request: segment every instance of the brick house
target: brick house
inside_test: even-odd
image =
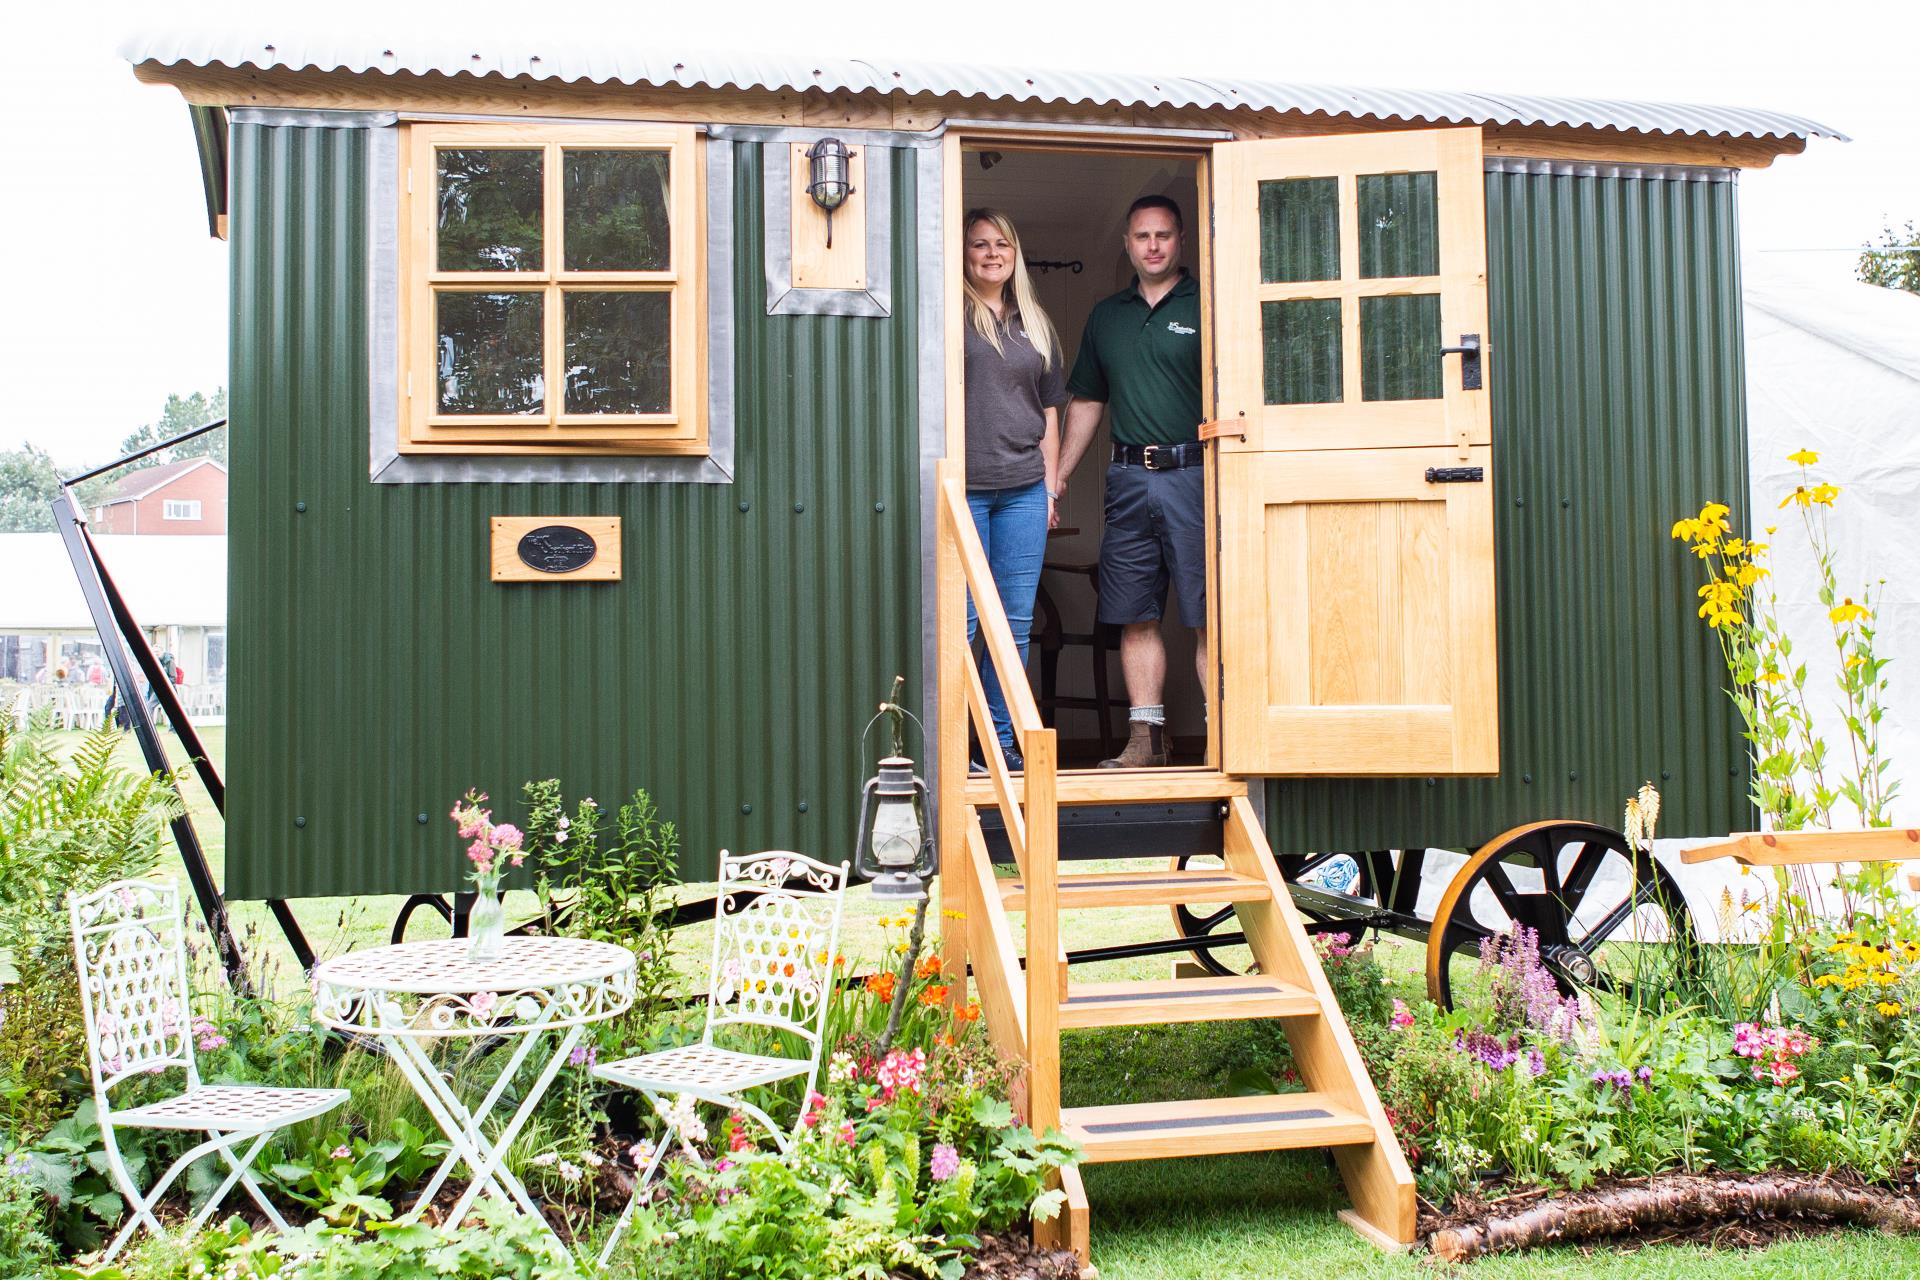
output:
[[[227,471],[222,463],[207,456],[148,467],[121,478],[111,495],[93,511],[92,529],[95,534],[223,535],[227,532]]]

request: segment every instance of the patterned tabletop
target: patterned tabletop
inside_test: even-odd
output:
[[[406,1035],[477,1035],[576,1025],[610,1018],[632,1006],[636,966],[631,952],[613,943],[553,937],[508,937],[499,958],[481,963],[467,959],[467,939],[446,939],[367,948],[321,962],[312,973],[317,1020],[344,1030]]]

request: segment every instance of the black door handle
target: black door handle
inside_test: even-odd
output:
[[[1444,346],[1439,349],[1439,354],[1462,354],[1461,374],[1463,390],[1482,390],[1482,367],[1481,363],[1482,343],[1479,334],[1463,334],[1458,346]]]

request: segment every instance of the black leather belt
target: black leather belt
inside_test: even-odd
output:
[[[1177,444],[1131,445],[1117,443],[1113,444],[1112,461],[1119,464],[1141,466],[1148,470],[1170,470],[1199,465],[1204,461],[1204,444],[1194,441]]]

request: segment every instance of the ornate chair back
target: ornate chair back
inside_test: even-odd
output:
[[[830,865],[797,853],[774,851],[735,856],[721,851],[715,930],[705,1041],[711,1044],[715,1028],[730,1025],[756,1025],[793,1032],[808,1041],[817,1064],[833,980],[834,960],[840,934],[849,864]]]
[[[68,902],[95,1096],[104,1112],[108,1091],[130,1075],[176,1068],[185,1069],[189,1090],[200,1084],[191,1043],[190,991],[180,893],[174,885],[147,880],[127,880],[110,883],[87,895],[70,895]]]

